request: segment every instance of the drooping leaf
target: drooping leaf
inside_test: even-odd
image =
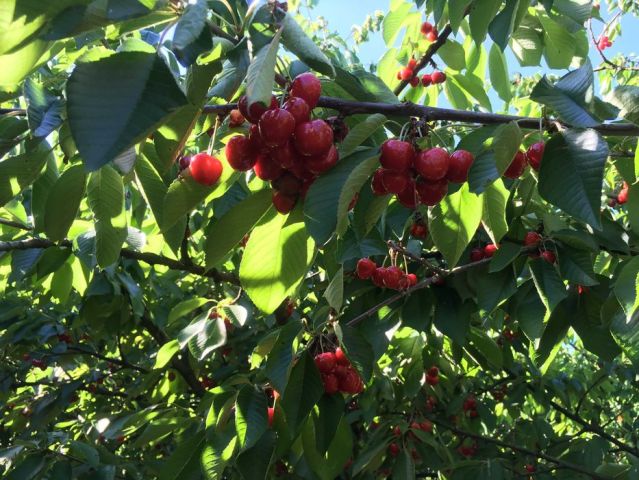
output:
[[[291,372],[286,388],[283,393],[281,404],[289,426],[295,433],[299,430],[306,419],[323,394],[324,389],[320,374],[312,358],[308,352],[304,352],[298,359]]]
[[[500,98],[506,102],[509,102],[512,98],[512,93],[507,64],[503,51],[497,47],[497,44],[492,44],[489,55],[489,71],[491,83],[493,87],[498,93]]]
[[[243,450],[251,449],[267,430],[267,409],[268,405],[266,396],[264,392],[257,390],[251,386],[245,386],[239,392],[236,400],[235,421],[239,444]]]
[[[287,13],[282,22],[283,27],[281,40],[283,45],[307,65],[317,71],[331,77],[335,77],[335,71],[331,62],[316,43],[310,39],[291,15]]]
[[[506,204],[510,192],[505,187],[502,180],[498,180],[486,188],[483,194],[483,206],[482,221],[485,228],[492,240],[494,244],[498,244],[503,237],[508,231],[508,225],[506,219]]]
[[[607,99],[611,103],[620,109],[619,116],[635,124],[639,124],[639,87],[628,85],[621,85],[614,89]]]
[[[86,184],[86,175],[83,167],[78,164],[66,169],[53,185],[48,195],[44,215],[44,228],[45,232],[50,239],[54,241],[59,241],[65,238],[72,224],[76,217],[80,204],[85,192]]]
[[[258,102],[264,105],[269,105],[271,98],[275,74],[275,69],[280,40],[282,33],[282,28],[280,28],[271,40],[269,44],[261,48],[252,60],[248,68],[246,79],[247,84],[246,93],[249,106],[250,105]]]
[[[3,206],[35,181],[51,154],[51,149],[47,142],[32,141],[27,143],[25,153],[12,157],[0,162],[0,206]]]

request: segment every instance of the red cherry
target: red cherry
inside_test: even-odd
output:
[[[448,182],[445,180],[440,180],[436,182],[428,182],[420,178],[416,184],[416,189],[421,203],[429,206],[433,206],[440,202],[446,195],[448,191]]]
[[[295,120],[296,124],[300,124],[306,122],[310,120],[310,109],[307,103],[303,98],[297,97],[292,96],[285,102],[282,108],[292,114]]]
[[[629,191],[628,187],[625,187],[621,189],[617,195],[617,199],[616,199],[618,204],[624,204],[628,201],[628,197]]]
[[[315,178],[315,174],[306,169],[305,163],[296,163],[287,170],[296,177],[304,182],[311,182]]]
[[[343,366],[347,366],[351,365],[349,360],[341,348],[342,347],[337,347],[335,351],[335,356],[337,364]]]
[[[527,162],[526,160],[526,156],[522,151],[518,151],[513,159],[513,160],[503,175],[508,178],[515,179],[520,177],[524,171]]]
[[[431,366],[427,371],[427,375],[433,377],[437,376],[439,375],[439,371],[438,367],[434,366]]]
[[[542,236],[538,233],[534,231],[530,231],[526,233],[524,240],[524,245],[527,246],[534,246],[539,244],[542,240]]]
[[[388,448],[388,451],[391,456],[396,457],[400,452],[400,447],[394,442],[390,444]]]
[[[289,140],[295,129],[295,119],[291,113],[283,109],[278,108],[266,111],[259,120],[259,128],[260,134],[265,144],[270,147],[278,147],[286,144]]]
[[[525,467],[526,472],[530,473],[534,473],[536,471],[536,467],[534,465],[530,464],[526,464]]]
[[[418,279],[415,273],[410,273],[406,275],[406,276],[408,280],[408,286],[411,287],[417,284]]]
[[[254,166],[257,159],[255,152],[248,137],[244,135],[236,135],[229,140],[225,148],[225,155],[230,166],[237,171],[248,171]]]
[[[328,151],[333,142],[333,131],[329,125],[323,120],[318,119],[309,122],[305,122],[299,125],[295,129],[295,146],[298,152],[303,155],[310,156],[322,155]]]
[[[384,276],[384,285],[388,288],[398,290],[400,281],[403,276],[403,271],[399,267],[395,266],[391,266],[386,269]]]
[[[187,169],[189,167],[191,160],[192,157],[189,155],[185,155],[181,157],[180,156],[178,163],[180,171]]]
[[[415,76],[411,78],[409,82],[412,87],[416,87],[419,86],[420,82],[419,78],[416,76]]]
[[[433,71],[431,75],[432,83],[435,84],[440,84],[446,81],[446,74],[443,72],[435,70],[436,71]]]
[[[397,290],[404,290],[410,287],[410,282],[407,275],[403,274],[401,278],[399,280]]]
[[[292,167],[295,163],[299,162],[299,155],[293,146],[292,141],[290,141],[285,144],[275,149],[271,150],[271,158],[278,164],[283,168],[288,169]]]
[[[358,278],[362,279],[366,279],[370,278],[377,267],[376,263],[368,258],[363,258],[358,260],[356,270]]]
[[[433,430],[433,423],[430,421],[426,420],[422,422],[421,421],[420,427],[422,431],[428,432],[432,432]]]
[[[414,70],[406,67],[401,70],[400,71],[400,76],[401,80],[406,81],[410,81],[412,77],[413,79],[414,74]]]
[[[484,248],[484,258],[488,258],[492,257],[497,250],[498,246],[491,243],[491,244],[486,245]]]
[[[333,168],[337,163],[339,159],[339,155],[337,150],[334,145],[331,145],[327,153],[315,156],[304,157],[304,164],[307,170],[315,174],[320,174]]]
[[[409,177],[408,182],[403,191],[397,194],[397,198],[400,204],[407,208],[412,209],[416,208],[418,201],[418,196],[415,189],[415,183],[413,179]]]
[[[374,195],[381,196],[385,195],[389,193],[384,186],[382,180],[384,169],[380,169],[376,170],[373,176],[371,183],[371,187]]]
[[[268,407],[267,410],[268,426],[269,428],[273,426],[274,418],[274,414],[275,412],[274,407]]]
[[[274,181],[272,185],[274,189],[285,195],[293,196],[299,193],[302,186],[302,181],[290,172],[284,172],[278,179]]]
[[[242,114],[239,109],[232,109],[229,115],[229,127],[232,128],[236,128],[240,126],[245,122],[245,118]]]
[[[413,58],[411,58],[408,63],[406,67],[412,70],[416,70],[415,69],[417,66],[417,61]]]
[[[268,181],[272,181],[278,179],[282,174],[283,170],[281,166],[273,160],[272,156],[264,153],[256,155],[256,162],[254,166],[254,170],[257,177],[263,180]]]
[[[449,160],[449,165],[446,177],[450,182],[460,183],[465,182],[468,178],[468,173],[470,168],[474,161],[474,157],[470,152],[463,150],[457,150],[450,155]]]
[[[426,87],[432,84],[432,76],[429,74],[424,74],[423,76],[422,74],[421,81],[423,86]]]
[[[529,147],[526,153],[526,157],[528,162],[535,171],[539,171],[540,166],[543,156],[545,148],[544,142],[536,142]]]
[[[439,377],[437,376],[433,376],[427,375],[426,377],[426,381],[429,385],[434,386],[438,384],[439,382]]]
[[[416,157],[414,164],[417,171],[424,179],[431,181],[435,181],[443,179],[446,175],[449,167],[450,157],[447,151],[441,148],[433,148],[419,152]]]
[[[326,394],[331,395],[336,393],[340,390],[339,386],[340,382],[337,377],[333,374],[329,373],[330,374],[323,374],[322,379],[324,386],[324,390]]]
[[[274,96],[271,97],[271,101],[269,106],[267,107],[258,102],[248,105],[248,99],[246,96],[242,96],[238,103],[238,108],[243,117],[245,117],[250,123],[257,124],[261,117],[267,110],[277,108],[278,104],[277,98]]]
[[[411,227],[410,232],[411,236],[415,237],[416,238],[424,238],[426,237],[428,233],[428,229],[426,225],[422,222],[414,222]]]
[[[476,262],[483,259],[484,257],[484,250],[481,248],[473,248],[471,251],[470,255],[470,259],[472,262]]]
[[[222,173],[223,167],[222,163],[217,158],[210,155],[207,153],[203,152],[197,154],[192,157],[191,162],[189,166],[189,170],[193,179],[199,184],[210,186],[216,183],[219,179]]]
[[[292,83],[290,91],[290,96],[301,98],[305,100],[311,110],[316,107],[321,93],[321,89],[322,89],[320,80],[313,74],[307,72],[297,76]]]
[[[409,175],[405,172],[397,172],[389,170],[383,170],[381,177],[383,187],[387,192],[391,193],[400,194],[408,186],[409,182]]]
[[[292,196],[288,196],[280,192],[275,191],[272,197],[272,202],[277,211],[282,214],[286,214],[290,212],[294,208],[298,198]]]
[[[314,360],[316,365],[320,372],[326,374],[331,373],[334,369],[336,364],[336,360],[334,352],[325,352],[315,356]]]
[[[426,34],[426,38],[430,43],[437,41],[438,37],[438,33],[436,29],[434,27],[431,31]]]
[[[385,286],[384,281],[385,276],[386,268],[382,267],[377,267],[373,273],[371,277],[372,282],[377,286],[379,287],[383,287]]]
[[[349,368],[346,373],[343,377],[339,379],[339,389],[343,392],[352,394],[359,393],[360,389],[361,380],[358,374],[353,368]]]
[[[553,251],[546,250],[545,251],[541,253],[541,257],[547,262],[553,265],[556,261],[556,256]]]
[[[472,396],[470,396],[464,401],[463,406],[463,410],[465,411],[472,410],[476,409],[476,399]]]
[[[257,124],[251,124],[249,131],[248,137],[254,151],[258,152],[267,148],[263,140],[259,131],[259,128]]]
[[[411,143],[394,139],[384,141],[381,147],[380,164],[386,169],[394,171],[403,172],[408,171],[413,165],[415,157],[415,149]]]
[[[420,30],[422,34],[426,35],[433,30],[433,25],[427,21],[422,23]]]

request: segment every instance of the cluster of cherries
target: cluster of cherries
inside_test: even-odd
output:
[[[417,151],[411,142],[394,139],[390,139],[382,144],[380,160],[381,168],[374,173],[371,184],[374,194],[378,195],[395,194],[399,202],[408,208],[415,208],[420,203],[431,206],[435,205],[443,199],[448,191],[448,182],[462,183],[468,179],[468,172],[475,159],[470,152],[463,150],[458,150],[450,154],[444,149],[438,147]]]
[[[397,72],[397,79],[404,81],[409,82],[411,86],[416,87],[421,83],[425,87],[434,84],[443,83],[446,79],[445,73],[435,70],[430,74],[426,74],[422,75],[421,79],[416,75],[415,71],[417,67],[417,61],[413,58],[411,58],[406,66]],[[437,41],[438,37],[438,31],[430,22],[424,22],[421,26],[421,32],[430,43]]]
[[[428,385],[433,386],[437,385],[438,384],[440,380],[438,367],[434,366],[432,366],[426,371],[425,380]]]
[[[538,247],[543,243],[543,238],[538,232],[530,231],[525,234],[524,240],[524,246],[529,247]],[[554,264],[556,261],[556,257],[555,253],[550,250],[545,249],[540,252],[539,248],[537,250],[530,253],[529,256],[532,258],[537,258],[541,256],[547,263]]]
[[[400,268],[394,265],[387,267],[378,267],[374,261],[368,258],[363,258],[357,261],[356,271],[357,277],[363,280],[370,279],[376,286],[389,288],[395,290],[404,290],[417,284],[417,276],[412,273],[406,273]]]
[[[474,396],[471,395],[465,399],[463,403],[462,408],[464,412],[468,417],[472,419],[476,418],[480,415],[477,411],[477,404],[476,400]]]
[[[421,422],[413,421],[410,425],[410,430],[411,430],[408,434],[408,436],[414,439],[418,439],[413,433],[413,431],[423,431],[429,433],[433,433],[433,423],[428,420],[424,420]],[[391,456],[396,457],[401,451],[400,445],[396,442],[391,442],[388,447],[388,452]],[[400,427],[396,426],[392,431],[393,435],[398,438],[401,438],[403,433]],[[416,460],[418,459],[418,453],[414,448],[411,452],[412,457]]]
[[[485,258],[491,258],[497,250],[498,246],[494,244],[490,243],[483,247],[477,247],[472,249],[470,254],[470,258],[472,262],[476,262],[481,260]]]
[[[607,35],[601,35],[596,44],[597,50],[602,51],[612,46],[613,44]]]
[[[335,352],[326,352],[318,354],[314,357],[314,361],[321,375],[324,386],[325,393],[331,395],[339,391],[349,394],[354,394],[362,392],[364,387],[363,381],[340,347],[337,347]]]
[[[477,452],[478,448],[477,443],[473,440],[465,439],[457,449],[458,453],[464,457],[470,457],[474,456]]]
[[[230,126],[239,126],[246,118],[251,124],[247,135],[237,135],[231,138],[225,147],[225,155],[231,167],[237,171],[248,171],[252,169],[257,177],[270,182],[274,192],[272,201],[279,213],[288,213],[293,209],[299,199],[304,197],[309,187],[319,175],[335,166],[338,160],[338,152],[334,144],[334,130],[327,121],[320,119],[311,120],[311,113],[318,103],[321,92],[321,84],[318,78],[311,73],[303,73],[295,78],[290,87],[288,99],[281,107],[274,95],[268,107],[258,103],[249,105],[246,96],[241,97],[238,104],[239,112],[231,112]]]

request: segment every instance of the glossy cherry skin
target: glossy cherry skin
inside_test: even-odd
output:
[[[297,151],[303,155],[308,156],[315,156],[324,154],[329,150],[333,142],[333,130],[324,120],[319,119],[308,122],[304,122],[295,128],[294,144]]]
[[[420,30],[422,34],[426,35],[433,30],[433,26],[431,23],[427,22],[423,22],[420,28]]]
[[[302,185],[302,181],[290,172],[285,172],[276,180],[272,184],[273,188],[277,190],[281,193],[285,195],[293,196],[299,193],[301,189]]]
[[[400,76],[401,80],[406,81],[410,81],[412,77],[413,79],[414,74],[414,70],[407,67],[400,70]]]
[[[381,179],[383,186],[386,191],[390,193],[399,194],[403,192],[407,187],[409,183],[410,178],[406,172],[397,172],[389,170],[383,170],[381,175]]]
[[[329,373],[322,375],[322,379],[324,386],[324,390],[326,394],[331,395],[336,393],[340,390],[339,386],[339,382],[338,378],[334,375]]]
[[[301,98],[305,100],[311,110],[317,106],[321,92],[321,82],[314,74],[306,72],[299,75],[293,80],[290,91],[290,96]]]
[[[516,179],[520,177],[523,173],[525,169],[527,161],[524,152],[518,151],[515,155],[512,162],[504,173],[504,176],[511,179]]]
[[[628,187],[625,187],[621,189],[617,195],[617,203],[620,204],[625,204],[628,200],[629,191]]]
[[[386,169],[401,172],[408,171],[413,165],[415,157],[415,149],[411,143],[394,139],[391,139],[384,142],[381,147],[380,164]]]
[[[283,146],[288,142],[295,129],[295,119],[291,113],[283,109],[276,108],[268,111],[263,114],[259,121],[259,129],[261,137],[266,145],[271,148]]]
[[[415,238],[424,238],[426,237],[428,233],[428,229],[426,225],[424,223],[420,222],[415,222],[411,225],[410,232],[411,236]]]
[[[556,261],[556,255],[551,251],[547,250],[541,253],[541,257],[547,262],[553,265]]]
[[[257,124],[251,124],[249,130],[248,137],[251,143],[253,149],[257,152],[264,150],[267,148],[263,140],[259,131],[259,128]]]
[[[268,407],[267,410],[268,426],[271,427],[272,427],[274,420],[274,416],[275,412],[274,407]]]
[[[476,262],[483,259],[484,257],[484,250],[481,248],[473,248],[471,251],[470,255],[470,259],[472,262]]]
[[[436,181],[445,178],[450,164],[450,157],[447,151],[441,148],[436,147],[418,153],[415,160],[415,168],[421,177],[430,181]]]
[[[445,180],[441,180],[434,182],[430,182],[420,179],[416,184],[416,189],[421,203],[429,206],[433,206],[439,203],[446,195],[448,191],[448,182]]]
[[[339,389],[346,393],[354,394],[360,392],[362,387],[361,384],[361,380],[355,369],[349,368],[345,375],[339,379]]]
[[[257,177],[266,181],[272,181],[277,179],[283,174],[283,168],[278,163],[274,161],[272,157],[265,153],[257,154],[257,159],[254,167],[254,171]]]
[[[415,181],[409,177],[408,182],[403,191],[397,194],[397,198],[400,204],[407,208],[412,209],[416,208],[417,204],[419,203],[419,199],[415,189]]]
[[[410,273],[406,275],[407,280],[408,278],[408,283],[409,287],[411,287],[417,284],[417,279],[418,281],[416,274],[412,273]]]
[[[431,31],[426,34],[426,38],[430,43],[437,41],[438,37],[438,33],[436,29],[434,27]]]
[[[422,74],[421,81],[423,86],[426,87],[432,84],[432,76],[429,74],[424,74],[423,76]]]
[[[377,267],[376,263],[368,258],[363,258],[358,260],[356,270],[358,278],[363,279],[367,279],[371,277],[374,271]]]
[[[292,114],[295,119],[296,125],[306,122],[310,121],[310,109],[307,103],[303,98],[297,97],[292,96],[285,102],[282,108]]]
[[[529,246],[538,245],[542,240],[542,236],[538,233],[534,231],[530,231],[526,233],[524,240],[524,244],[525,246]]]
[[[319,371],[324,374],[331,373],[334,369],[336,365],[336,360],[334,352],[325,352],[315,356],[314,361]]]
[[[431,73],[431,79],[433,84],[438,84],[442,83],[446,81],[446,76],[444,72],[438,71],[436,70]]]
[[[291,140],[284,145],[271,150],[271,156],[274,161],[279,164],[282,168],[289,169],[293,167],[297,163],[301,162],[300,156],[295,149]]]
[[[278,212],[282,214],[286,214],[290,212],[294,208],[297,201],[297,197],[284,195],[281,192],[275,191],[272,197],[272,202],[275,208]]]
[[[304,165],[309,171],[315,174],[320,174],[333,168],[337,163],[339,159],[339,155],[337,150],[334,145],[331,145],[328,151],[324,155],[304,157]]]
[[[416,76],[415,76],[411,78],[409,82],[411,86],[415,87],[419,86],[420,82],[420,79]]]
[[[229,140],[225,148],[225,155],[230,166],[237,171],[248,171],[254,166],[257,160],[256,152],[253,148],[252,144],[248,137],[244,135],[236,135]]]
[[[382,178],[384,169],[377,169],[374,174],[371,183],[371,188],[374,194],[374,195],[381,196],[385,195],[389,193],[384,186],[382,182]]]
[[[526,157],[528,162],[535,171],[539,171],[540,166],[543,156],[545,148],[545,142],[536,142],[529,147],[526,153]]]
[[[493,256],[496,251],[497,251],[498,247],[497,245],[491,243],[491,244],[486,245],[484,248],[484,256],[485,258],[489,258]]]
[[[391,443],[388,448],[388,451],[391,456],[396,457],[400,452],[401,451],[399,446],[395,443]]]
[[[468,178],[468,173],[474,161],[474,157],[470,152],[463,150],[457,150],[450,155],[449,161],[449,165],[446,177],[450,182],[461,183],[465,182]]]
[[[189,167],[189,170],[193,179],[198,183],[209,186],[215,184],[219,179],[222,173],[223,166],[219,159],[210,155],[206,152],[202,152],[192,157]]]
[[[377,267],[373,273],[371,277],[372,282],[377,286],[379,287],[383,287],[385,286],[384,282],[385,274],[386,269],[382,267]]]
[[[256,124],[264,113],[269,109],[273,109],[278,107],[278,102],[276,97],[272,95],[270,104],[268,107],[258,102],[248,105],[248,100],[247,96],[242,96],[238,103],[238,108],[243,117],[247,119],[250,122]]]
[[[389,288],[395,290],[399,289],[400,281],[404,274],[400,268],[395,266],[391,266],[386,269],[384,276],[384,285]]]
[[[350,361],[349,360],[341,348],[342,347],[337,347],[335,351],[335,355],[336,359],[338,365],[346,366],[350,365]]]

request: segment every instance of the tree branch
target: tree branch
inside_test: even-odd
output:
[[[0,225],[3,225],[22,230],[24,230],[28,231],[33,230],[33,227],[23,224],[23,223],[10,220],[6,219],[0,218]]]
[[[76,354],[91,356],[108,362],[114,364],[131,369],[144,373],[148,373],[148,369],[132,364],[126,360],[115,358],[108,357],[97,352],[86,350],[82,348],[71,345],[66,347],[69,354],[78,353]],[[51,353],[51,355],[61,355],[59,354]]]

